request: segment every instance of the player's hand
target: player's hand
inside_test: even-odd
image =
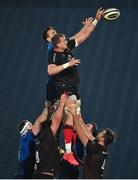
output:
[[[101,7],[97,10],[95,18],[96,19],[99,21],[101,18],[104,11],[105,10]]]
[[[73,66],[77,66],[81,63],[80,60],[81,59],[77,59],[73,58],[69,61],[69,66],[72,67]]]
[[[77,109],[78,105],[76,100],[68,100],[65,108],[67,112],[71,114],[73,116],[75,116],[77,113]]]
[[[69,112],[73,115],[71,116],[76,116],[77,114],[77,103],[73,103],[69,105],[71,106],[68,108],[68,112]]]
[[[64,107],[68,99],[68,95],[64,94],[62,94],[60,98],[60,105],[61,103]]]
[[[91,25],[94,18],[92,17],[88,17],[90,18],[86,18],[85,21],[81,22],[85,25],[90,26]]]

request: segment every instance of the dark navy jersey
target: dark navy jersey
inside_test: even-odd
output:
[[[68,62],[74,57],[71,51],[72,49],[76,47],[76,43],[75,39],[73,39],[68,41],[68,49],[67,49],[63,52],[57,52],[53,49],[49,55],[48,58],[48,64],[62,65]],[[56,79],[56,83],[57,82],[61,83],[59,82],[67,81],[69,85],[70,83],[71,85],[72,86],[77,86],[79,83],[79,77],[78,70],[77,66],[72,66],[74,67],[70,67],[55,75]]]
[[[59,98],[63,92],[64,94],[65,90],[67,92],[72,92],[68,94],[74,94],[77,91],[76,88],[74,93],[74,90],[72,90],[72,86],[75,87],[78,85],[79,81],[78,69],[76,66],[69,68],[66,69],[62,72],[52,76],[48,76],[47,89],[47,95],[46,99],[49,101],[54,101],[54,100]],[[71,60],[72,57],[74,57],[72,53],[71,54],[71,50],[77,46],[75,39],[71,39],[73,40],[68,40],[68,45],[67,43],[68,49],[66,49],[64,53],[54,53],[54,49],[52,43],[49,42],[47,45],[48,45],[48,64],[53,64],[60,65],[66,63]],[[53,60],[56,59],[56,61]]]
[[[34,166],[35,160],[35,148],[36,136],[34,136],[34,134],[30,131],[29,130],[26,134],[20,137],[19,145],[18,156],[18,164],[16,176],[17,178],[20,177],[27,178],[31,178],[33,173]]]
[[[59,172],[60,168],[60,155],[58,149],[58,145],[59,147],[58,141],[55,136],[54,136],[52,131],[50,127],[51,122],[49,121],[42,123],[42,127],[38,137],[38,141],[36,145],[36,165],[37,163],[36,170],[36,174],[43,172],[56,174],[54,173]]]
[[[90,179],[88,178],[95,179],[99,179],[103,178],[103,171],[105,163],[105,161],[107,157],[108,153],[107,154],[107,149],[105,148],[101,145],[96,142],[98,141],[91,141],[89,140],[86,147],[86,151],[85,164],[85,171],[84,176],[85,176],[84,178]]]

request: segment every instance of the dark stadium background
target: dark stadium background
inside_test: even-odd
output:
[[[80,71],[81,79],[80,89],[81,93],[83,114],[86,122],[95,122],[98,126],[99,130],[106,127],[111,128],[118,133],[118,138],[115,144],[110,147],[110,155],[106,164],[105,173],[105,178],[138,178],[137,166],[138,162],[138,1],[136,0],[44,0],[0,0],[0,178],[13,178],[16,167],[17,159],[18,136],[16,130],[17,123],[21,120],[26,119],[34,121],[43,109],[46,94],[47,66],[46,45],[41,38],[41,33],[46,26],[53,25],[60,32],[64,32],[67,36],[71,36],[82,27],[81,22],[87,17],[94,16],[98,7],[103,6],[104,8],[115,7],[121,9],[121,14],[120,18],[112,22],[101,20],[92,36],[83,44],[74,51],[74,54],[81,59]]]

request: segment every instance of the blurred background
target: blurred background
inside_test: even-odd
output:
[[[105,178],[115,179],[116,178],[138,178],[137,168],[138,160],[138,19],[138,0],[48,0],[0,0],[0,146],[0,178],[13,178],[17,162],[18,136],[16,127],[19,121],[27,118],[33,122],[43,109],[46,95],[47,67],[47,47],[41,38],[42,31],[49,25],[54,26],[59,32],[63,32],[69,37],[78,31],[82,26],[82,21],[87,17],[91,16],[95,17],[96,10],[102,5],[104,8],[115,7],[121,10],[121,15],[119,19],[111,22],[102,19],[97,26],[94,32],[88,40],[73,52],[76,56],[81,59],[80,71],[81,79],[80,89],[82,102],[82,110],[84,118],[86,122],[95,122],[98,126],[99,130],[106,127],[112,128],[117,133],[118,137],[117,141],[110,147],[110,154],[105,169]]]

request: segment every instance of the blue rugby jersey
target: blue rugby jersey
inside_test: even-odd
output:
[[[52,43],[50,42],[48,42],[47,45],[47,54],[49,54],[53,49],[54,48]]]
[[[22,177],[23,178],[31,178],[33,173],[34,166],[35,160],[35,148],[36,136],[34,136],[34,134],[30,131],[28,131],[27,134],[24,135],[20,137],[18,153],[18,163],[16,175],[16,178]]]

